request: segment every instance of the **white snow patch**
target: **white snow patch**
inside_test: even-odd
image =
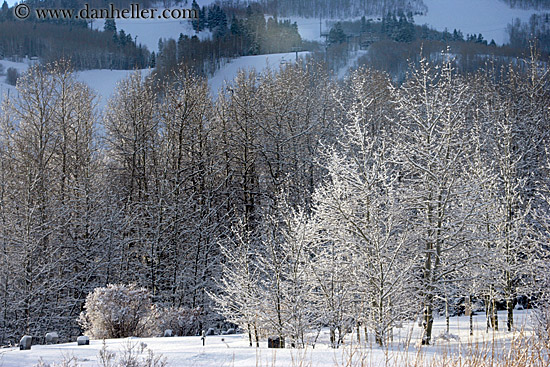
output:
[[[161,354],[166,357],[169,366],[232,366],[236,367],[269,366],[287,366],[302,365],[324,367],[348,364],[350,356],[354,355],[355,361],[364,357],[365,365],[384,365],[385,361],[405,360],[414,361],[420,354],[428,366],[430,358],[435,358],[439,355],[467,349],[470,343],[490,343],[494,341],[505,350],[515,336],[519,336],[519,331],[510,332],[502,331],[485,333],[485,314],[473,316],[474,326],[474,337],[469,336],[469,326],[468,317],[451,317],[450,322],[450,333],[446,332],[445,319],[441,317],[434,320],[433,335],[444,335],[431,346],[416,346],[421,334],[421,329],[413,322],[405,323],[402,328],[394,330],[394,342],[386,348],[379,348],[370,340],[358,345],[354,334],[348,334],[344,346],[338,349],[331,349],[328,345],[328,330],[323,330],[318,343],[313,350],[310,345],[304,349],[268,349],[266,340],[261,340],[260,348],[248,347],[247,335],[239,335],[207,336],[203,347],[200,337],[142,338],[111,339],[105,341],[109,350],[120,353],[129,342],[137,345],[142,342],[156,354]],[[104,343],[100,340],[91,340],[89,346],[77,346],[76,342],[54,345],[34,345],[31,350],[21,351],[16,348],[8,348],[0,351],[0,366],[5,367],[27,367],[36,364],[41,357],[45,363],[60,362],[64,358],[77,357],[80,367],[98,366],[98,353]],[[518,330],[523,327],[528,336],[532,330],[529,321],[529,311],[519,311],[514,314]],[[505,324],[506,311],[502,311],[498,314],[500,323]],[[408,349],[403,346],[410,336],[412,342]]]
[[[198,33],[193,30],[190,19],[160,19],[156,18],[152,19],[115,19],[117,31],[124,30],[125,34],[130,34],[137,44],[141,44],[147,47],[150,52],[158,52],[158,45],[159,39],[173,39],[177,40],[180,34],[186,35],[190,37],[196,35],[200,40],[210,39],[212,36],[211,31],[205,30]],[[105,19],[97,19],[92,24],[93,29],[103,30]],[[183,2],[181,6],[173,7],[168,9],[190,9],[192,1],[189,1],[187,5]],[[201,6],[208,5],[214,1],[211,0],[196,1]],[[156,14],[161,14],[165,8],[158,6]]]
[[[454,29],[461,30],[465,36],[468,34],[477,34],[481,33],[489,43],[493,38],[497,44],[501,45],[509,41],[509,37],[506,31],[507,25],[517,18],[527,22],[529,18],[533,13],[539,13],[536,11],[511,8],[504,2],[497,0],[423,0],[428,8],[427,14],[420,16],[415,16],[415,22],[420,25],[426,24],[440,31],[446,29],[452,33]]]
[[[464,35],[481,33],[489,43],[493,38],[497,44],[501,45],[509,41],[509,37],[506,31],[506,26],[518,17],[525,23],[533,13],[541,13],[541,11],[513,8],[499,0],[423,0],[428,9],[427,14],[415,16],[415,23],[421,25],[425,24],[440,31],[447,29],[451,32],[455,29],[462,31]],[[328,32],[335,22],[345,19],[321,19],[315,18],[289,17],[279,19],[290,19],[292,23],[296,22],[302,39],[312,41],[324,41],[324,37],[321,37],[320,32]],[[365,17],[380,22],[382,14],[378,16]],[[361,19],[357,17],[344,20],[352,21]]]
[[[115,91],[118,82],[126,78],[135,71],[131,70],[118,70],[97,69],[93,70],[80,71],[76,73],[76,78],[87,85],[98,94],[99,99],[98,102],[98,106],[100,110],[105,108],[109,99]],[[151,69],[141,69],[142,77],[150,75]]]
[[[98,107],[101,111],[106,105],[108,100],[114,93],[117,83],[127,77],[135,71],[131,70],[118,70],[96,69],[94,70],[79,71],[75,73],[77,80],[84,83],[97,93],[98,97]],[[6,75],[0,77],[0,102],[9,95],[11,97],[17,96],[17,88],[6,83]],[[0,60],[0,64],[4,65],[4,72],[11,67],[16,68],[21,75],[29,68],[29,61],[21,62],[15,62],[4,60]],[[143,78],[151,73],[150,69],[141,70]]]
[[[3,100],[9,96],[10,98],[17,95],[17,91],[15,86],[9,85],[6,81],[6,74],[8,68],[15,68],[18,72],[20,74],[24,73],[29,67],[29,60],[25,60],[21,62],[16,62],[5,60],[0,60],[0,64],[3,65],[3,71],[4,75],[0,75],[0,105]]]
[[[348,74],[350,70],[357,68],[359,58],[367,54],[369,50],[356,50],[358,51],[353,51],[349,53],[349,58],[346,66],[343,67],[338,71],[337,76],[338,79],[344,79]]]
[[[225,86],[227,82],[232,82],[240,70],[249,71],[253,69],[260,73],[269,68],[276,70],[281,66],[287,63],[295,62],[296,58],[296,53],[292,52],[290,53],[283,53],[249,56],[240,57],[230,61],[216,72],[213,76],[209,78],[208,83],[211,91],[214,96],[218,95],[219,90]],[[297,57],[305,57],[309,52],[299,52]]]

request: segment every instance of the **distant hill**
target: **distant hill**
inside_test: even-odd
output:
[[[261,0],[260,2],[265,8],[268,13],[286,17],[290,16],[311,17],[340,18],[356,17],[372,15],[383,15],[390,13],[399,12],[417,14],[424,13],[427,9],[422,0],[371,0],[367,1],[363,0]],[[242,5],[242,0],[223,0],[222,4],[241,3]]]
[[[547,0],[501,0],[509,5],[514,8],[531,9],[542,10],[546,9],[550,9],[550,2]]]

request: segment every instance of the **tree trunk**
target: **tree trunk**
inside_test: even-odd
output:
[[[431,341],[432,330],[433,326],[433,309],[431,297],[430,298],[427,302],[424,313],[424,320],[423,324],[424,328],[424,333],[422,341],[422,345],[429,345]]]
[[[473,314],[472,299],[470,295],[468,298],[469,316],[469,324],[470,336],[473,336]]]
[[[335,348],[336,339],[335,330],[333,327],[330,327],[330,339],[331,347]]]
[[[506,299],[507,313],[507,330],[510,331],[512,330],[513,324],[513,315],[514,303],[512,298],[510,297]]]
[[[448,302],[446,297],[445,299],[445,309],[446,325],[446,329],[447,335],[450,331],[450,318],[448,310]]]

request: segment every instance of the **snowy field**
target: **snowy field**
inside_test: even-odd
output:
[[[106,346],[109,351],[121,353],[128,344],[139,347],[140,343],[145,343],[156,355],[161,354],[166,358],[169,366],[233,366],[237,367],[254,366],[308,366],[317,367],[360,365],[361,360],[366,366],[381,366],[389,362],[421,361],[420,365],[429,364],[433,357],[440,358],[451,353],[467,352],[471,346],[482,345],[490,345],[494,340],[495,353],[506,353],[514,337],[520,335],[518,331],[514,332],[501,331],[485,333],[485,314],[474,316],[474,337],[469,337],[469,322],[466,316],[450,318],[450,334],[445,335],[445,318],[437,318],[434,323],[434,332],[435,344],[427,347],[418,345],[419,336],[421,331],[417,324],[409,323],[394,331],[394,341],[389,348],[381,348],[373,345],[372,341],[358,345],[353,334],[348,334],[344,346],[338,349],[333,349],[328,346],[328,331],[323,332],[315,348],[308,347],[304,349],[268,349],[266,340],[262,340],[259,348],[249,347],[246,335],[207,336],[204,348],[200,337],[146,338],[106,339]],[[0,350],[0,367],[27,367],[35,365],[41,359],[47,363],[58,362],[75,356],[81,367],[98,366],[98,354],[103,346],[102,340],[92,340],[89,346],[77,346],[76,342],[56,345],[34,345],[31,350],[21,351],[15,348]],[[515,311],[515,322],[517,330],[523,329],[526,336],[531,334],[529,311]],[[499,324],[505,329],[506,319],[505,312],[499,312]],[[406,348],[408,339],[411,344]]]
[[[110,69],[100,70],[92,70],[80,71],[76,73],[77,80],[84,83],[97,93],[98,97],[98,108],[103,109],[106,105],[108,100],[115,90],[117,83],[127,77],[134,70],[108,70]],[[0,75],[0,102],[9,95],[13,96],[17,95],[17,91],[15,87],[6,83],[6,75]],[[29,62],[15,62],[4,60],[0,60],[0,64],[4,65],[4,73],[9,68],[16,68],[20,74],[25,72],[29,66]],[[147,69],[142,71],[142,75],[146,76],[152,71]]]
[[[191,36],[196,35],[202,40],[211,38],[211,32],[206,30],[196,33],[192,28],[190,19],[116,19],[117,31],[124,30],[126,34],[131,34],[134,39],[137,35],[137,44],[141,44],[147,47],[150,52],[157,52],[159,39],[167,39],[172,38],[177,40],[180,34]],[[104,26],[104,19],[100,19],[93,22],[92,28],[102,30]],[[187,5],[184,0],[180,6],[170,8],[188,9],[191,8],[192,0],[188,0]],[[206,6],[214,2],[214,0],[196,0],[199,6]],[[159,14],[165,8],[159,5],[156,9],[159,9]]]
[[[288,63],[296,62],[296,53],[292,53],[283,53],[241,57],[229,61],[211,77],[208,81],[211,93],[216,96],[221,88],[228,82],[232,81],[240,70],[249,70],[254,69],[260,73],[269,68],[276,70]],[[108,100],[115,90],[117,83],[133,72],[132,70],[97,70],[92,70],[80,71],[76,73],[77,79],[86,84],[97,93],[99,98],[98,103],[99,109],[103,109],[106,105]],[[6,76],[0,76],[0,103],[8,94],[12,96],[17,94],[16,88],[6,83]],[[25,72],[28,67],[28,63],[24,62],[13,62],[5,60],[0,60],[0,64],[4,65],[4,70],[13,67],[17,69],[20,74]],[[304,58],[308,53],[306,52],[300,52],[297,57]],[[143,76],[147,75],[152,71],[148,69],[141,71]]]
[[[540,13],[540,11],[511,8],[505,3],[499,0],[423,0],[428,9],[427,15],[415,16],[416,24],[421,25],[425,24],[440,31],[447,29],[451,32],[455,29],[462,31],[464,35],[481,33],[487,41],[494,39],[497,44],[501,45],[509,41],[509,37],[506,31],[506,26],[518,17],[525,23],[533,13]],[[287,19],[297,23],[300,35],[304,40],[315,41],[325,41],[320,35],[320,23],[319,18],[290,17],[280,19]],[[321,26],[323,32],[329,31],[333,24],[342,19],[322,19]],[[379,20],[379,17],[370,17],[370,19]],[[360,18],[353,18],[348,20],[357,20]]]
[[[283,53],[248,56],[241,57],[231,60],[225,65],[215,72],[215,74],[208,81],[211,93],[215,96],[219,93],[220,88],[223,88],[227,83],[232,81],[237,75],[240,70],[251,71],[249,70],[254,69],[259,73],[263,72],[267,67],[273,70],[277,70],[282,66],[296,61],[296,55],[295,51],[290,53]],[[299,52],[297,57],[302,58],[306,56],[309,52]]]
[[[0,75],[0,105],[2,102],[2,100],[8,96],[13,96],[17,94],[17,90],[14,86],[7,84],[6,79],[6,73],[8,68],[13,68],[17,70],[19,74],[24,73],[28,67],[28,63],[24,62],[14,62],[6,60],[0,60],[0,63],[3,67],[3,71],[4,75]]]
[[[98,108],[103,110],[107,103],[109,98],[111,97],[115,90],[118,82],[124,79],[134,72],[133,70],[119,70],[98,69],[92,70],[80,71],[76,73],[78,80],[84,83],[97,93],[99,98],[98,103]],[[150,74],[151,69],[140,70],[143,78]]]
[[[428,7],[428,11],[426,15],[415,17],[415,22],[421,25],[426,24],[442,32],[446,28],[451,32],[455,29],[460,29],[464,35],[482,33],[484,39],[489,40],[494,39],[497,44],[501,45],[508,42],[509,38],[505,28],[516,18],[520,18],[523,22],[528,21],[530,16],[538,11],[511,8],[505,3],[499,0],[423,0]]]

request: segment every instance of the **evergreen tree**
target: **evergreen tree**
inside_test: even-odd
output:
[[[338,44],[346,42],[347,38],[347,37],[343,30],[342,26],[340,22],[337,22],[330,30],[328,38],[329,44]]]
[[[151,54],[150,58],[149,67],[151,68],[155,68],[156,66],[156,58],[154,50]]]
[[[6,0],[4,0],[4,1],[0,9],[0,21],[8,20],[10,12],[9,11],[9,7]]]

